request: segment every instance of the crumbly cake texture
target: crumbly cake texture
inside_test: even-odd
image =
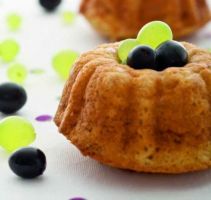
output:
[[[189,43],[183,43],[187,50],[189,55],[189,63],[183,67],[172,67],[160,72],[148,69],[140,70],[135,70],[126,65],[119,64],[117,53],[118,43],[113,43],[100,46],[94,50],[81,55],[74,67],[64,89],[62,98],[55,117],[55,121],[60,130],[82,153],[110,166],[142,172],[163,173],[181,173],[206,169],[211,167],[211,54],[205,50],[199,48]]]
[[[169,1],[163,0],[147,0],[149,1],[141,0],[83,0],[81,7],[81,13],[85,16],[95,29],[105,36],[113,40],[128,38],[134,38],[137,34],[141,27],[147,23],[154,20],[160,20],[165,22],[169,24],[173,31],[175,37],[178,38],[192,33],[196,31],[210,20],[210,12],[207,5],[206,0],[173,0]]]

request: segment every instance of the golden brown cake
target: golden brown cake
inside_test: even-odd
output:
[[[141,27],[145,24],[150,21],[159,20],[166,22],[172,27],[175,37],[178,38],[192,33],[196,31],[210,20],[210,14],[206,1],[207,0],[146,0],[148,1],[143,0],[83,0],[81,7],[81,11],[93,26],[97,30],[103,35],[108,37],[113,40],[128,38],[136,36]]]
[[[79,148],[82,153],[110,166],[144,172],[169,173],[180,173],[211,168],[211,54],[208,52],[188,43],[183,43],[187,50],[189,57],[189,61],[187,65],[183,67],[172,67],[160,72],[148,69],[136,70],[126,65],[120,64],[117,55],[117,51],[118,43],[113,43],[100,46],[94,50],[82,55],[76,63],[64,89],[62,98],[57,112],[55,117],[55,121],[60,131],[75,145]]]

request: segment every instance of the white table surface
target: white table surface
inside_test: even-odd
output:
[[[55,14],[46,14],[38,4],[36,0],[0,0],[0,40],[8,38],[14,38],[21,44],[21,51],[16,60],[25,64],[29,69],[40,68],[47,70],[43,75],[34,75],[30,74],[24,86],[28,94],[28,100],[26,105],[18,114],[29,119],[36,128],[37,136],[36,140],[32,145],[43,150],[47,157],[47,169],[42,177],[32,180],[24,180],[19,178],[12,173],[8,166],[8,160],[9,154],[0,148],[0,200],[67,200],[71,198],[79,196],[91,200],[169,200],[211,200],[211,171],[207,171],[180,175],[154,175],[129,172],[111,168],[100,164],[87,157],[83,157],[78,150],[65,139],[62,135],[58,133],[57,129],[53,122],[39,122],[35,121],[35,117],[41,114],[47,114],[54,115],[58,102],[57,98],[60,94],[64,84],[53,71],[51,67],[51,58],[57,52],[63,49],[72,49],[81,52],[86,51],[105,41],[95,32],[83,18],[79,16],[73,25],[66,26],[62,23],[61,14],[64,10],[77,10],[79,1],[77,0],[66,0]],[[23,24],[21,30],[15,33],[8,31],[5,22],[6,15],[12,12],[18,12],[23,18]],[[202,47],[211,48],[211,24],[197,34],[187,40],[195,43]],[[7,65],[0,63],[0,82],[6,81],[6,74]],[[0,118],[5,117],[0,114]]]

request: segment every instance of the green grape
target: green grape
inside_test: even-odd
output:
[[[27,120],[21,117],[17,116],[11,116],[6,118],[5,118],[1,121],[0,122],[0,146],[1,146],[6,150],[9,152],[12,152],[17,149],[21,147],[24,147],[30,144],[35,140],[36,136],[35,130],[34,129],[31,123]]]
[[[72,24],[74,21],[76,17],[76,13],[70,11],[67,11],[63,12],[62,18],[63,16],[63,21],[67,24]]]
[[[166,23],[159,21],[154,21],[147,24],[142,28],[138,34],[137,40],[138,40],[140,44],[145,45],[147,45],[155,49],[156,48],[162,43],[168,40],[172,40],[173,39],[173,35],[171,29]]]
[[[21,16],[15,13],[12,13],[8,15],[7,18],[7,24],[9,29],[13,31],[15,31],[19,29],[21,25],[22,21]]]
[[[57,73],[62,79],[67,79],[69,75],[70,70],[72,66],[78,57],[80,55],[77,52],[69,50],[65,50],[58,53],[53,57],[52,64],[54,69]]]
[[[6,39],[8,40],[4,40],[0,45],[0,52],[2,53],[0,53],[2,60],[6,62],[10,62],[16,58],[14,57],[16,57],[20,50],[19,44],[14,40],[10,39]]]
[[[37,68],[38,69],[34,69],[30,70],[30,73],[32,74],[41,75],[39,74],[44,74],[45,72],[45,70]]]
[[[123,40],[120,44],[118,48],[118,56],[120,59],[122,63],[126,63],[127,58],[129,53],[132,49],[138,45],[139,45],[138,41],[135,39],[125,39],[127,40]]]
[[[23,65],[19,63],[13,63],[15,64],[11,64],[8,69],[7,71],[7,75],[10,81],[20,84],[23,84],[27,77],[28,72],[27,71],[26,67]]]

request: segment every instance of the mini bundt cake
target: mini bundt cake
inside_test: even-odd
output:
[[[205,0],[169,0],[171,1],[163,0],[150,0],[146,1],[142,0],[83,0],[81,6],[81,11],[90,22],[96,30],[113,40],[115,40],[133,37],[137,34],[140,28],[146,23],[153,20],[161,20],[168,23],[172,27],[175,37],[178,38],[192,33],[196,31],[210,20],[210,13],[207,4]]]
[[[75,145],[80,149],[82,153],[108,165],[120,168],[145,172],[168,173],[181,173],[205,169],[211,167],[211,53],[188,43],[174,41],[171,28],[166,23],[159,21],[154,21],[147,24],[140,30],[136,39],[128,39],[121,42],[102,45],[92,51],[81,55],[74,67],[64,89],[62,98],[55,117],[55,121],[60,131]]]
[[[169,173],[180,173],[205,169],[211,167],[211,54],[208,52],[188,43],[182,43],[187,50],[189,58],[188,64],[183,67],[170,67],[162,71],[157,71],[149,69],[136,70],[124,64],[120,64],[117,55],[117,49],[120,43],[113,43],[100,46],[94,50],[83,54],[76,63],[66,84],[58,110],[55,117],[55,121],[60,131],[75,145],[79,148],[82,153],[110,166],[144,172]]]

